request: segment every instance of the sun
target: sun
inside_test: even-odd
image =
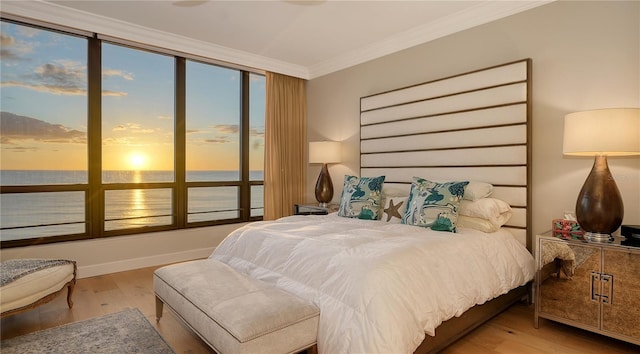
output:
[[[137,152],[135,152],[129,155],[129,164],[132,169],[137,170],[143,169],[145,167],[147,158],[144,154]]]

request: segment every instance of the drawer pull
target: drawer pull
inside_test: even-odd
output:
[[[602,274],[600,277],[602,282],[607,284],[607,295],[601,295],[602,303],[605,304],[611,304],[613,299],[613,275],[607,274]],[[603,287],[605,286],[604,284]]]
[[[600,278],[600,274],[596,272],[591,272],[591,300],[593,301],[600,302],[601,295],[597,293],[595,287],[597,283],[599,285]]]

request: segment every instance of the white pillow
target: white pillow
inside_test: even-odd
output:
[[[383,210],[380,220],[391,223],[396,224],[401,223],[402,218],[405,212],[408,198],[407,196],[387,196],[385,200],[385,204]]]
[[[393,185],[388,185],[384,184],[382,190],[383,199],[384,198],[391,196],[400,197],[408,197],[410,192],[411,185],[410,184],[402,185],[397,184]]]
[[[471,201],[475,201],[479,199],[488,197],[492,194],[493,190],[493,185],[488,183],[482,182],[470,181],[468,185],[465,188],[463,199]]]
[[[457,226],[461,228],[466,228],[478,230],[487,233],[496,232],[499,228],[490,221],[486,219],[461,215],[457,218]]]
[[[482,198],[475,201],[462,200],[460,204],[459,213],[461,215],[485,219],[491,222],[494,226],[499,228],[508,222],[512,214],[511,208],[509,204],[501,200],[493,198]]]

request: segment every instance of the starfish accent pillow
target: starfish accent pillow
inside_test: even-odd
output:
[[[406,208],[406,204],[408,197],[398,197],[388,196],[385,200],[385,204],[381,220],[386,222],[393,223],[401,223],[402,218]]]

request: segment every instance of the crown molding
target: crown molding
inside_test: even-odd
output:
[[[228,63],[233,66],[244,66],[255,70],[274,72],[305,79],[309,79],[309,72],[306,67],[226,47],[173,34],[94,14],[61,6],[57,4],[40,1],[2,1],[2,15],[8,14],[51,24],[65,26],[85,32],[89,32],[139,43],[211,59],[217,61]]]
[[[370,45],[358,48],[337,57],[307,67],[222,46],[109,18],[43,1],[2,1],[2,15],[8,14],[107,36],[207,58],[234,66],[242,66],[259,71],[269,71],[305,79],[312,79],[372,60],[458,32],[556,1],[557,0],[523,1],[482,1],[473,7],[435,21],[383,39]]]
[[[309,68],[309,78],[315,78],[375,59],[412,47],[432,41],[442,37],[528,10],[543,5],[556,1],[557,0],[542,0],[540,1],[483,1],[474,6],[438,20],[391,36],[367,46],[358,48],[334,58],[314,65]]]

